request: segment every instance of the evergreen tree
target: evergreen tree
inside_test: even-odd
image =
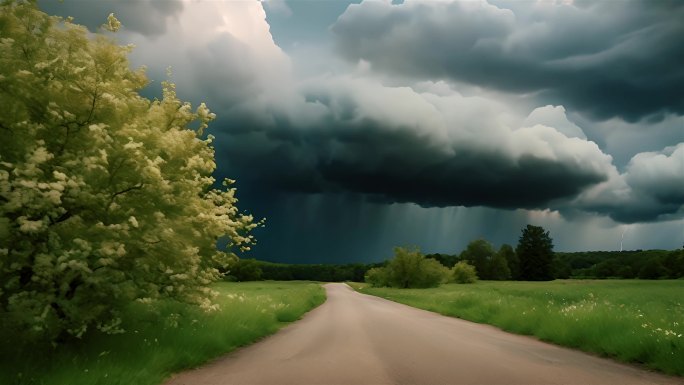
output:
[[[553,280],[553,275],[552,265],[553,257],[553,244],[548,231],[538,226],[528,225],[523,230],[516,249],[516,252],[520,261],[520,279],[534,281],[538,281]]]

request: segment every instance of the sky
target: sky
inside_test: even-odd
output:
[[[170,66],[179,97],[197,104],[204,101],[218,116],[208,131],[216,137],[217,178],[237,179],[239,208],[266,220],[266,226],[255,231],[258,243],[247,257],[281,262],[304,263],[376,262],[389,258],[395,246],[416,245],[426,253],[459,253],[472,239],[485,238],[495,245],[516,244],[525,224],[533,224],[549,230],[557,251],[672,249],[684,246],[684,25],[684,2],[661,0],[623,1],[552,0],[321,1],[113,0],[40,0],[39,5],[48,13],[72,17],[95,32],[112,11],[124,26],[114,37],[121,44],[134,44],[132,67],[146,66],[151,83],[142,93],[155,96]]]

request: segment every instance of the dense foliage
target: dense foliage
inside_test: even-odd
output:
[[[365,264],[358,263],[354,264],[293,264],[277,263],[262,261],[251,259],[241,259],[228,267],[226,279],[236,281],[275,280],[283,281],[302,280],[328,282],[343,282],[347,281],[362,282],[367,271],[374,267],[379,267],[384,265],[383,263]]]
[[[92,327],[111,333],[121,332],[121,308],[132,301],[151,302],[161,298],[171,298],[211,308],[209,283],[221,277],[219,269],[235,258],[231,251],[216,251],[217,239],[228,238],[229,247],[245,248],[253,240],[247,232],[255,226],[251,217],[238,213],[232,181],[225,181],[225,189],[213,189],[214,153],[211,136],[203,140],[202,133],[214,116],[203,103],[194,110],[176,97],[173,84],[164,83],[162,100],[149,101],[137,92],[148,83],[143,70],[130,70],[127,56],[131,48],[118,46],[110,39],[98,34],[89,37],[87,29],[39,11],[33,1],[4,1],[0,7],[0,131],[3,137],[0,147],[0,326],[17,330],[29,330],[41,338],[80,336]],[[111,14],[106,29],[116,30],[120,24]]]
[[[483,239],[478,239],[469,243],[465,250],[460,255],[460,261],[467,261],[476,268],[477,274],[481,279],[490,280],[506,280],[511,278],[511,271],[507,257],[511,257],[506,254],[508,250],[504,247],[502,252],[496,252],[491,243]]]
[[[368,271],[366,275],[366,281],[374,286],[387,286],[399,288],[420,288],[435,287],[449,280],[449,270],[436,260],[427,258],[417,249],[398,247],[394,249],[394,258],[389,261],[385,267],[374,268]]]
[[[522,231],[516,250],[520,265],[520,280],[541,281],[550,280],[554,279],[552,267],[553,257],[553,244],[548,232],[541,227],[532,225],[528,225]]]
[[[623,251],[555,252],[552,267],[553,276],[558,279],[577,278],[640,278],[647,279],[684,277],[684,250],[667,251],[663,250],[648,250],[646,251]],[[362,282],[370,269],[385,266],[388,262],[365,264],[360,263],[350,264],[295,264],[275,263],[250,259],[241,259],[236,263],[229,266],[227,279],[238,281],[267,280],[307,280],[327,282]],[[519,280],[519,261],[514,249],[509,245],[503,244],[495,256],[499,256],[508,261],[508,269],[512,275],[511,280]],[[451,269],[461,260],[461,254],[441,254],[426,254],[426,258],[436,260],[446,267]],[[646,274],[651,267],[643,268],[650,264],[655,264],[658,276]],[[656,267],[661,265],[663,269]],[[644,274],[638,274],[643,270]]]
[[[465,261],[461,261],[456,263],[451,270],[452,280],[455,283],[463,284],[470,283],[475,283],[478,279],[477,273],[475,267],[469,264]]]
[[[510,278],[514,280],[520,280],[520,261],[515,251],[512,246],[507,244],[503,244],[500,248],[498,252],[498,256],[503,259],[507,262],[508,270],[510,274]]]
[[[562,253],[556,253],[556,257],[570,270],[570,276],[580,278],[630,278],[653,279],[666,278],[675,279],[684,277],[684,249],[670,251],[662,250],[605,251]]]

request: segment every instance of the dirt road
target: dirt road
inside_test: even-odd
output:
[[[684,380],[660,375],[535,340],[531,338],[509,334],[495,328],[447,317],[355,292],[345,284],[327,284],[326,288],[328,297],[327,301],[302,319],[261,342],[235,352],[204,367],[174,376],[166,385],[273,384],[311,385],[396,384],[619,384],[684,384]]]

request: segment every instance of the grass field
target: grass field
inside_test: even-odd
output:
[[[504,282],[482,281],[472,285],[451,284],[432,289],[405,289],[371,288],[363,284],[351,284],[359,291],[416,307],[476,322],[490,324],[515,333],[533,335],[540,339],[629,362],[638,363],[666,373],[684,376],[684,280],[667,281],[613,280],[593,281],[567,280],[548,282]]]
[[[248,283],[218,283],[213,288],[221,293],[216,301],[221,307],[221,311],[209,314],[177,304],[163,304],[151,312],[139,307],[131,307],[132,321],[124,326],[128,333],[112,336],[98,335],[89,337],[78,346],[59,347],[55,349],[50,347],[26,346],[5,331],[0,333],[0,384],[5,385],[68,385],[81,384],[114,385],[159,384],[173,372],[196,366],[213,358],[259,339],[276,331],[287,323],[298,319],[306,312],[325,301],[324,289],[318,284],[306,282],[252,282]]]

